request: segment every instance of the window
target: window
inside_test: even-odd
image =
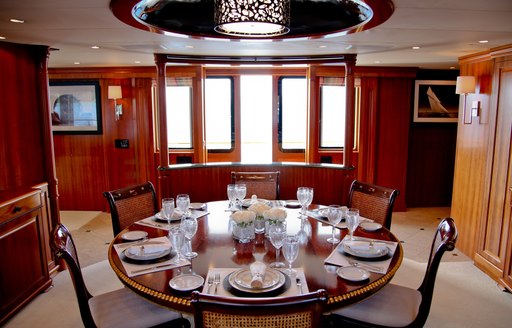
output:
[[[168,147],[176,149],[188,149],[192,148],[192,79],[188,78],[170,78],[167,82],[166,91],[167,123],[167,131]]]
[[[208,77],[205,81],[205,107],[206,147],[209,152],[222,152],[231,151],[234,146],[234,112],[233,89],[233,78],[229,77]]]
[[[307,81],[305,77],[280,77],[278,88],[279,98],[279,120],[278,127],[279,143],[282,151],[286,151],[297,150],[304,151],[306,147],[307,133]]]
[[[345,124],[346,110],[345,105],[346,91],[341,78],[322,78],[320,85],[320,148],[343,148],[345,144]]]

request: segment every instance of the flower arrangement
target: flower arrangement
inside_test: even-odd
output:
[[[282,222],[286,220],[287,214],[286,210],[282,208],[272,208],[263,212],[263,215],[265,219],[271,223]]]
[[[237,211],[230,215],[230,217],[238,226],[242,227],[246,227],[253,224],[254,221],[256,216],[256,213],[251,211]]]
[[[262,202],[258,202],[253,204],[247,209],[250,211],[254,212],[256,215],[256,220],[260,220],[264,219],[263,213],[266,211],[271,209],[272,208],[268,205]]]

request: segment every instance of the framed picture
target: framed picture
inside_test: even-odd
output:
[[[459,102],[459,95],[455,93],[456,85],[456,80],[416,80],[415,85],[414,112],[413,122],[439,122],[443,123],[456,122],[458,121]]]
[[[100,99],[100,89],[98,81],[55,81],[50,83],[50,101],[52,121],[52,128],[54,133],[59,134],[102,134],[102,127]]]

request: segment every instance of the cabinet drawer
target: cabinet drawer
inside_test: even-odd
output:
[[[0,204],[0,224],[4,223],[12,219],[23,215],[33,210],[41,207],[41,200],[40,191],[33,191],[35,192],[28,193],[22,196]]]

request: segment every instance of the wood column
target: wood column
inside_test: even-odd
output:
[[[344,63],[345,67],[345,76],[346,98],[346,110],[345,133],[345,142],[343,156],[343,165],[348,168],[353,166],[352,160],[352,156],[354,144],[354,130],[355,108],[355,92],[354,69],[356,61],[356,56],[348,56]]]

